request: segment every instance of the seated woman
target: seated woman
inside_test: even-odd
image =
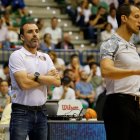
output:
[[[55,49],[55,45],[53,44],[51,38],[52,40],[51,34],[47,33],[45,35],[44,33],[43,41],[41,42],[39,50],[43,51],[47,51],[48,52],[50,50],[54,50]]]
[[[104,27],[104,31],[101,32],[101,41],[104,41],[110,38],[113,34],[115,32],[112,27],[112,24],[107,22]]]

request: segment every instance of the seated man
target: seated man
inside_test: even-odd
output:
[[[57,100],[62,99],[75,99],[75,92],[71,87],[70,89],[71,79],[67,76],[66,76],[62,78],[62,85],[59,87],[55,87],[52,93],[52,99],[59,99]]]
[[[84,71],[83,70],[80,74],[80,81],[76,83],[76,94],[77,98],[81,100],[82,103],[84,108],[91,107],[89,108],[93,108],[94,103],[95,93],[93,87],[91,83],[87,82],[88,76],[88,74]]]
[[[63,49],[67,50],[70,49],[74,49],[74,46],[72,42],[71,41],[71,37],[68,33],[64,33],[63,35],[63,39],[59,42],[57,43],[55,49]]]
[[[52,24],[50,26],[45,28],[44,31],[44,35],[46,33],[50,33],[52,37],[52,43],[56,45],[62,38],[62,30],[58,25],[59,21],[58,23],[58,18],[56,17],[52,17],[51,20],[50,24]]]

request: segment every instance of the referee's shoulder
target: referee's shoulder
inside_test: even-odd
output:
[[[120,40],[119,38],[118,38],[113,34],[111,37],[106,40],[102,41],[100,44],[100,48],[107,46],[105,47],[112,46],[117,46],[119,44]]]
[[[109,46],[110,44],[111,38],[109,38],[105,40],[99,43],[101,44],[99,45],[100,47],[100,49],[106,47],[104,46]]]

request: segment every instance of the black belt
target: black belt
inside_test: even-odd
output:
[[[23,105],[15,103],[12,104],[12,109],[21,109],[33,111],[40,111],[46,109],[46,105],[44,104],[40,106],[33,106]]]
[[[136,101],[140,102],[140,96],[136,95],[133,95],[121,93],[116,93],[112,94],[109,94],[108,97],[118,97],[116,96],[120,97],[125,98],[132,101]]]

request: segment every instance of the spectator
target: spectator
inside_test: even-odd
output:
[[[70,49],[74,49],[74,46],[71,42],[71,38],[69,34],[68,33],[64,33],[63,36],[62,42],[61,40],[56,46],[55,49],[62,49],[66,50]]]
[[[21,17],[26,15],[26,12],[24,0],[1,0],[2,4],[6,11],[10,11],[9,12],[18,10],[19,14]]]
[[[10,44],[9,46],[9,39],[8,28],[7,27],[3,25],[3,20],[1,16],[0,18],[0,48],[4,48],[2,49],[7,48],[9,48]]]
[[[4,11],[2,16],[3,18],[3,25],[6,26],[7,30],[8,28],[8,35],[10,44],[8,45],[11,45],[7,48],[5,47],[4,49],[10,49],[12,45],[13,42],[13,44],[18,42],[18,30],[19,28],[18,27],[14,25],[14,21],[15,23],[14,19],[11,19],[10,14],[10,12],[8,11]]]
[[[2,9],[3,11],[11,9],[11,5],[10,7],[11,3],[11,0],[1,0]]]
[[[62,79],[62,85],[59,87],[55,87],[52,93],[52,99],[59,99],[57,100],[66,99],[75,99],[76,97],[75,96],[75,92],[71,87],[70,89],[71,80],[68,76],[66,77],[65,75]]]
[[[80,79],[80,73],[82,69],[82,67],[80,63],[79,56],[76,54],[72,54],[74,55],[71,55],[70,59],[70,63],[67,67],[71,69],[72,69],[72,70],[75,74],[75,79],[77,83]]]
[[[108,16],[107,15],[107,20],[110,24],[111,23],[112,26],[115,31],[118,27],[118,24],[116,18],[116,9],[115,8],[111,8]]]
[[[38,48],[42,51],[47,51],[48,52],[50,50],[54,50],[55,48],[55,46],[52,42],[52,38],[50,33],[46,33],[45,35],[44,33],[44,37],[43,40],[40,45],[40,48]]]
[[[11,2],[12,6],[12,10],[14,11],[18,10],[19,14],[21,17],[26,16],[27,13],[25,12],[27,12],[25,8],[25,4],[24,0],[12,0],[12,4]]]
[[[104,7],[104,10],[105,8],[108,13],[109,9],[109,6],[105,1],[95,0],[91,0],[92,2],[91,11],[93,15],[96,15],[98,12],[99,7]]]
[[[88,107],[93,108],[94,102],[95,93],[93,87],[91,83],[87,82],[88,76],[85,71],[81,71],[80,76],[80,81],[76,83],[76,95],[78,99],[80,99],[83,105],[83,107],[87,108]]]
[[[85,36],[86,38],[91,40],[92,42],[97,43],[98,43],[98,34],[99,34],[98,32],[103,30],[105,23],[106,25],[107,19],[107,13],[105,8],[103,7],[99,7],[98,11],[96,15],[92,15],[90,16],[89,25],[87,29],[87,34]]]
[[[117,9],[119,4],[118,1],[119,0],[102,0],[100,1],[105,1],[111,8],[112,6]]]
[[[55,51],[51,50],[47,52],[49,53],[48,54],[52,60],[55,66],[55,67],[59,73],[61,78],[62,78],[64,69],[65,69],[65,61],[64,63],[63,59],[57,57],[57,55]]]
[[[90,22],[89,20],[90,25],[91,25],[95,28],[102,29],[104,27],[105,23],[107,20],[107,12],[105,8],[101,6],[100,6],[98,10],[97,15],[92,15],[90,18]]]
[[[63,75],[64,78],[65,76],[70,78],[71,80],[70,87],[74,89],[75,89],[75,81],[76,83],[75,77],[75,73],[71,70],[73,69],[65,69]]]
[[[3,111],[6,105],[8,105],[10,102],[10,96],[7,94],[9,94],[8,91],[8,82],[5,80],[3,80],[0,84],[0,118],[1,116]]]
[[[88,55],[87,57],[87,61],[85,66],[83,68],[84,71],[89,75],[91,71],[90,68],[89,64],[92,62],[96,62],[95,59],[94,55]],[[101,67],[97,66],[97,70],[96,75],[101,76],[101,73],[100,68]]]
[[[80,0],[66,0],[67,8],[66,6],[66,11],[70,17],[73,24],[77,23],[76,22],[76,18],[77,14],[76,11],[78,4],[79,6],[79,1],[82,1]]]
[[[112,24],[110,23],[106,23],[104,28],[105,30],[101,32],[101,41],[104,41],[110,38],[114,32],[114,30],[112,30]]]
[[[104,83],[103,84],[104,81],[102,77],[97,75],[96,76],[98,64],[96,62],[93,62],[89,63],[89,64],[91,71],[90,75],[88,77],[87,81],[91,83],[93,87],[96,94],[95,99],[95,103],[97,100],[99,95],[105,90]]]
[[[77,15],[76,22],[78,26],[82,28],[86,27],[88,22],[89,22],[89,18],[91,14],[91,9],[90,9],[88,0],[82,0],[82,1],[78,7],[77,8]]]
[[[50,33],[52,37],[52,43],[57,44],[62,38],[62,30],[59,26],[58,28],[58,21],[57,17],[52,17],[51,22],[51,26],[44,29],[46,30],[43,32],[48,33]]]
[[[8,81],[8,85],[11,86],[11,82],[9,70],[9,62],[5,62],[3,65],[3,72],[5,76],[5,80]]]
[[[1,66],[0,71],[0,77],[4,80],[10,81],[8,80],[9,78],[9,69],[8,62],[3,62],[5,63]],[[10,83],[9,82],[9,84],[10,84]]]
[[[37,25],[39,30],[40,38],[42,41],[44,34],[44,19],[40,18],[39,18],[36,23],[36,25]]]
[[[7,25],[8,30],[18,32],[19,27],[18,29],[18,27],[14,25],[15,21],[15,19],[12,19],[9,11],[4,11],[2,15],[3,19],[3,23],[6,27]],[[20,24],[19,22],[18,25]],[[17,21],[16,20],[16,22],[17,22]]]

